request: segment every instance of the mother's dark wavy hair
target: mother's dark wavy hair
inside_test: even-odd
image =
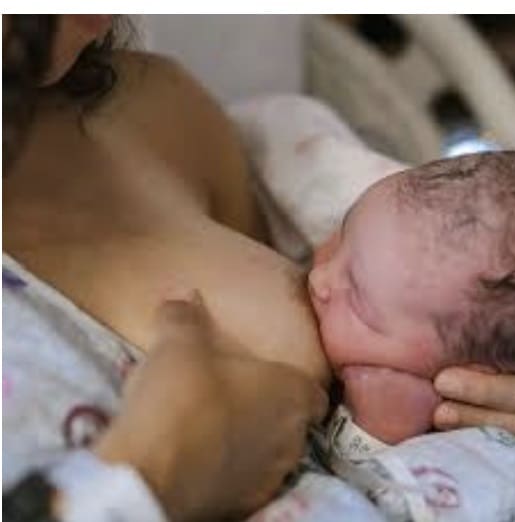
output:
[[[12,164],[20,150],[28,127],[32,118],[38,97],[45,92],[59,90],[86,109],[91,107],[110,91],[116,83],[116,72],[111,63],[111,55],[116,34],[123,17],[115,17],[113,28],[101,41],[91,43],[84,49],[71,69],[57,84],[47,88],[38,88],[49,65],[54,39],[57,31],[60,15],[9,15],[7,33],[3,37],[3,65],[2,69],[3,107],[3,119],[2,164],[4,174]]]

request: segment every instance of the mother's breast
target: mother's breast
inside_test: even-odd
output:
[[[197,286],[204,294],[207,304],[221,326],[240,343],[243,350],[259,358],[291,364],[322,382],[328,375],[327,364],[321,348],[317,325],[309,300],[304,277],[301,271],[291,263],[268,248],[213,222],[207,222],[195,235],[178,242],[182,246],[173,252],[174,265],[178,270],[176,274],[185,274],[192,286]]]
[[[77,246],[73,251],[52,252],[45,256],[48,261],[45,266],[34,267],[36,272],[100,321],[143,350],[148,350],[153,338],[153,322],[155,310],[163,300],[184,295],[184,288],[195,288],[200,291],[216,321],[242,351],[258,358],[290,364],[323,383],[328,377],[328,367],[321,348],[317,327],[310,305],[301,271],[287,260],[265,246],[199,215],[194,223],[150,237],[119,238],[98,244]]]

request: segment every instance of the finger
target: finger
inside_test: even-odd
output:
[[[437,377],[434,384],[437,391],[442,395],[447,398],[508,413],[515,413],[515,375],[489,374],[470,370],[462,368],[449,368],[440,373]]]
[[[468,427],[483,426],[488,425],[503,428],[515,435],[515,415],[511,414],[503,413],[478,407],[450,402],[444,402],[436,409],[434,419],[436,428],[444,430]]]

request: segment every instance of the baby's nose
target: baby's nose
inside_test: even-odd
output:
[[[309,275],[309,287],[312,297],[320,301],[325,303],[329,300],[330,294],[330,288],[328,274],[328,269],[327,264],[320,264],[312,269]]]

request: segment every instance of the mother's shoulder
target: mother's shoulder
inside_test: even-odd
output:
[[[171,57],[151,53],[136,51],[121,50],[113,53],[113,65],[116,76],[116,86],[113,92],[111,107],[122,110],[126,116],[130,115],[148,121],[154,117],[159,120],[168,119],[170,123],[186,117],[192,122],[199,121],[203,125],[210,127],[212,123],[217,129],[226,123],[218,104],[195,78],[178,62]]]
[[[115,68],[121,72],[139,72],[142,67],[150,73],[165,74],[175,73],[181,68],[178,63],[171,57],[144,51],[121,49],[113,50],[112,57]]]
[[[135,93],[148,95],[150,91],[156,94],[165,94],[171,91],[176,92],[181,89],[185,89],[189,91],[203,90],[199,83],[192,77],[182,65],[171,57],[147,52],[127,50],[118,50],[113,53],[113,64],[117,77],[117,82],[121,91],[131,91],[131,95]]]

